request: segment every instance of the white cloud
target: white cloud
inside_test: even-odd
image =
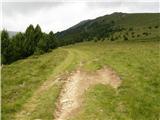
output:
[[[1,0],[4,2],[133,2],[133,0]],[[137,2],[159,2],[159,0],[136,0],[138,1],[134,1]]]
[[[83,20],[96,18],[96,17],[115,12],[159,12],[159,6],[157,0],[151,0],[147,2],[146,1],[148,0],[138,0],[142,2],[132,2],[129,0],[117,0],[101,0],[101,2],[96,2],[96,0],[95,0],[91,2],[90,0],[82,1],[84,0],[73,2],[70,0],[63,2],[63,0],[56,2],[33,2],[33,0],[29,0],[30,2],[23,0],[23,2],[12,2],[16,0],[7,0],[8,2],[3,3],[3,27],[11,31],[24,31],[29,24],[33,24],[34,26],[38,23],[41,27],[43,31],[48,32],[52,30],[55,32],[63,30],[68,28],[74,25]]]

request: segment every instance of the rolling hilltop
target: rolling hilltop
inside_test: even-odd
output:
[[[159,23],[160,13],[137,13],[133,14],[121,13],[113,13],[113,14],[100,17],[96,18],[97,19],[83,21],[76,25],[64,31],[60,32],[56,34],[58,38],[59,39],[67,42],[65,43],[67,44],[84,41],[89,41],[95,39],[97,40],[106,39],[106,38],[111,40],[126,39],[130,38],[131,39],[136,39],[136,37],[143,38],[145,37],[146,38],[158,36],[158,29],[154,29],[159,27]]]

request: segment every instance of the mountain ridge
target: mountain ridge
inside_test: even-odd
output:
[[[83,41],[87,39],[87,41],[89,40],[93,40],[95,37],[99,39],[104,39],[108,37],[111,37],[115,32],[122,31],[126,30],[130,28],[134,28],[136,29],[144,27],[146,28],[150,26],[155,26],[159,25],[159,21],[160,13],[129,13],[115,12],[109,15],[108,14],[103,16],[98,17],[94,19],[91,19],[82,21],[75,25],[63,31],[56,33],[56,37],[60,40],[65,41],[67,41],[67,44],[79,42]]]

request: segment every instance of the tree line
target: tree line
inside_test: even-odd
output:
[[[24,33],[19,32],[14,36],[11,39],[9,36],[8,32],[5,30],[4,29],[1,33],[1,64],[8,64],[19,59],[22,59],[27,57],[33,54],[42,54],[49,51],[54,48],[58,47],[58,41],[55,36],[53,32],[52,31],[47,34],[41,31],[41,29],[39,25],[37,25],[34,29],[34,26],[33,25],[29,25]]]
[[[34,25],[29,25],[24,33],[19,32],[14,36],[10,39],[8,32],[5,30],[2,31],[1,36],[1,64],[8,64],[19,59],[22,59],[34,54],[39,55],[37,54],[42,54],[48,52],[52,49],[54,49],[58,47],[76,43],[85,41],[96,40],[100,40],[110,36],[114,33],[118,31],[122,31],[124,29],[119,26],[116,26],[114,21],[110,21],[110,22],[104,24],[96,22],[92,22],[92,24],[87,23],[75,29],[68,30],[58,33],[54,34],[52,31],[47,34],[47,33],[42,32],[40,27],[38,24],[34,29]]]

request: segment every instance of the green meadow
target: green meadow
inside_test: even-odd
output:
[[[64,85],[64,80],[57,80],[58,78],[62,78],[77,69],[81,63],[84,65],[80,66],[86,71],[92,72],[105,67],[112,68],[120,78],[121,82],[120,86],[116,89],[115,89],[109,85],[98,84],[89,88],[83,95],[83,102],[79,110],[68,120],[160,120],[160,35],[160,27],[158,22],[159,18],[159,13],[130,14],[122,13],[113,13],[113,14],[100,17],[95,19],[82,22],[65,31],[55,34],[58,39],[56,40],[61,40],[53,50],[49,50],[40,55],[34,54],[26,58],[15,61],[10,64],[1,66],[2,106],[2,120],[53,120],[55,117],[56,105]],[[42,44],[43,49],[47,47]],[[107,29],[107,25],[112,28]],[[121,31],[117,29],[122,28]],[[84,37],[85,35],[85,39],[80,39]],[[47,42],[46,45],[50,45]]]
[[[112,42],[108,41],[101,41],[97,42],[86,42],[68,46],[56,49],[49,53],[39,56],[32,56],[24,60],[20,60],[9,65],[4,65],[2,69],[2,119],[6,120],[8,119],[14,119],[15,115],[20,111],[24,109],[23,106],[34,94],[33,94],[40,85],[52,77],[53,81],[55,76],[64,72],[73,70],[81,61],[84,63],[83,68],[87,70],[92,71],[102,68],[104,66],[108,66],[114,69],[120,77],[122,81],[121,86],[116,90],[108,86],[101,85],[97,85],[89,89],[84,95],[84,101],[83,106],[79,112],[70,120],[90,120],[94,119],[107,120],[109,119],[114,120],[120,119],[118,120],[158,120],[160,116],[160,101],[159,103],[160,97],[160,84],[159,77],[160,79],[159,48],[159,41],[127,41],[123,42],[119,41]],[[63,83],[57,83],[52,87],[47,90],[39,96],[39,100],[36,104],[34,111],[30,115],[29,119],[36,119],[40,118],[46,120],[53,119],[53,115],[55,108],[55,103],[57,99]]]

